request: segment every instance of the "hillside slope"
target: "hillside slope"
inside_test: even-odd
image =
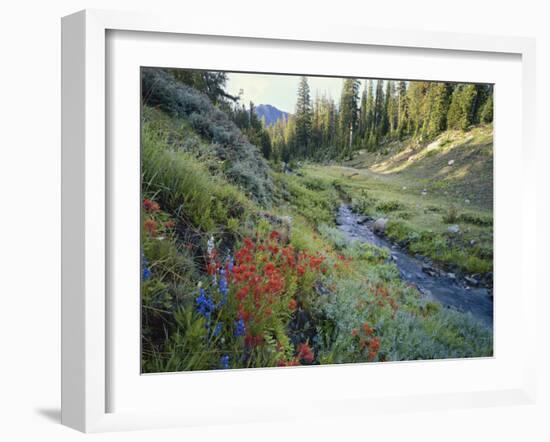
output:
[[[145,107],[161,109],[170,118],[169,122],[173,129],[180,129],[186,125],[193,129],[194,137],[198,136],[209,145],[209,152],[216,156],[219,161],[223,162],[223,173],[231,182],[245,189],[250,197],[258,202],[265,203],[271,201],[272,195],[273,183],[269,166],[258,148],[250,143],[233,122],[224,112],[214,106],[207,96],[192,88],[176,81],[172,75],[164,70],[153,68],[143,68],[142,73],[142,100]],[[186,150],[189,146],[184,142],[185,137],[180,140],[172,136],[168,141],[175,150]],[[178,133],[178,130],[171,130],[170,134]]]
[[[392,177],[393,181],[402,182],[409,190],[424,191],[449,199],[458,204],[465,203],[483,210],[492,211],[493,197],[493,148],[492,125],[475,127],[468,132],[456,131],[444,132],[429,144],[420,144],[409,139],[402,142],[395,142],[385,145],[382,150],[375,152],[360,151],[353,159],[344,164],[352,168],[365,169],[379,175]]]

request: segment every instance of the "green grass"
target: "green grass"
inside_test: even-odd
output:
[[[304,176],[327,180],[337,180],[351,201],[354,210],[372,218],[386,217],[390,220],[386,234],[393,241],[399,243],[411,252],[429,257],[447,269],[467,273],[486,273],[492,271],[493,228],[492,213],[492,126],[476,128],[466,133],[455,131],[444,133],[429,145],[415,145],[409,140],[388,146],[388,154],[384,156],[371,152],[361,153],[344,165],[323,166],[311,165],[304,168]],[[448,233],[449,225],[459,224],[460,234]],[[452,166],[448,165],[449,160],[454,160]]]
[[[263,185],[257,191],[270,197],[255,197],[254,177],[244,171],[234,174],[242,165],[236,158],[222,159],[212,142],[186,119],[145,107],[142,129],[142,194],[160,204],[161,211],[154,215],[158,223],[174,221],[174,228],[153,236],[143,233],[142,248],[153,276],[142,284],[142,314],[143,370],[149,372],[207,369],[219,364],[221,346],[206,330],[205,321],[194,312],[197,284],[208,280],[205,270],[206,243],[213,236],[217,249],[232,254],[244,236],[266,235],[275,227],[270,219],[291,219],[290,243],[297,252],[319,252],[324,258],[328,271],[309,288],[307,300],[301,307],[307,320],[307,330],[315,330],[315,337],[300,335],[302,340],[309,339],[319,363],[343,363],[371,361],[364,339],[355,332],[367,324],[380,341],[380,349],[375,360],[380,361],[492,356],[492,333],[468,315],[450,311],[422,298],[418,291],[404,284],[395,265],[388,261],[389,252],[372,245],[349,241],[335,225],[335,213],[340,203],[349,201],[357,211],[372,217],[389,217],[387,236],[415,253],[429,256],[443,265],[470,273],[483,273],[492,270],[492,210],[480,199],[467,204],[463,194],[457,196],[452,192],[462,188],[469,175],[459,179],[449,173],[439,180],[436,162],[443,155],[463,153],[476,143],[490,143],[483,128],[468,135],[454,133],[442,135],[437,147],[417,146],[417,158],[405,168],[397,157],[404,147],[396,144],[387,147],[387,158],[359,157],[360,167],[307,165],[292,175],[269,171],[270,189]],[[279,329],[265,333],[266,349],[278,347],[273,335],[292,351],[291,331]],[[448,224],[459,224],[462,233],[456,235],[447,233]],[[486,148],[476,161],[492,161]],[[258,360],[274,364],[273,355]]]

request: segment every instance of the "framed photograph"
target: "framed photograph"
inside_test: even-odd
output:
[[[62,153],[62,211],[62,422],[85,432],[371,413],[381,409],[388,411],[529,403],[534,396],[533,337],[535,327],[533,166],[534,42],[530,39],[332,27],[330,32],[289,26],[246,28],[199,19],[182,26],[177,18],[103,11],[85,11],[63,18]]]

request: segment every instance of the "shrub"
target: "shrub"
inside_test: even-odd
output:
[[[493,225],[493,218],[489,216],[485,216],[472,213],[463,213],[458,216],[458,220],[462,222],[479,226],[489,226],[489,227]]]
[[[454,205],[451,205],[447,210],[447,211],[443,216],[443,221],[448,224],[453,224],[459,221],[458,211]]]
[[[376,207],[377,210],[387,213],[388,212],[393,212],[406,209],[406,206],[402,203],[398,201],[392,200],[394,201],[387,201],[379,203]]]

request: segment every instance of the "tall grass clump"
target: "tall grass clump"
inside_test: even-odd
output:
[[[204,165],[188,152],[175,152],[169,149],[165,134],[154,129],[149,123],[144,123],[142,130],[142,192],[155,198],[165,209],[179,218],[187,220],[193,226],[203,231],[210,231],[220,224],[225,224],[229,218],[243,218],[252,207],[251,202],[235,187],[224,181],[223,177],[211,175]]]

